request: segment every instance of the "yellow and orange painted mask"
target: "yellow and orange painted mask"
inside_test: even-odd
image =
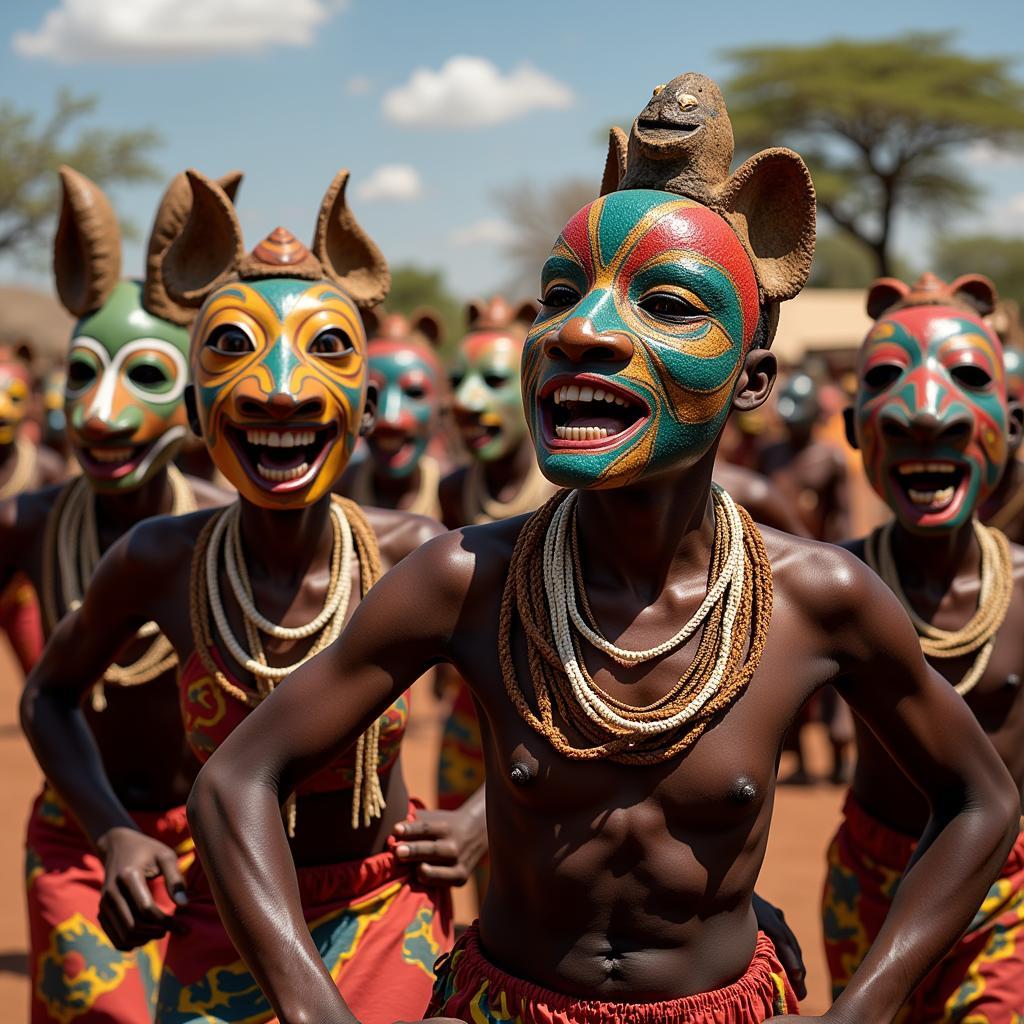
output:
[[[22,424],[28,415],[32,389],[30,371],[24,360],[8,349],[0,349],[0,446],[5,446],[13,443]]]
[[[281,277],[229,283],[216,290],[202,307],[193,331],[191,358],[197,421],[215,464],[244,498],[264,508],[287,509],[310,505],[329,493],[347,464],[363,425],[367,391],[366,338],[358,310],[342,289],[330,282]]]

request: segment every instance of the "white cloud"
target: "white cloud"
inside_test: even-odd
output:
[[[485,218],[453,231],[450,237],[452,243],[457,246],[466,247],[481,245],[498,245],[508,243],[516,237],[515,227],[503,220]]]
[[[348,0],[291,0],[286,4],[276,0],[59,0],[57,8],[46,13],[38,30],[15,33],[12,48],[21,56],[45,58],[64,63],[98,59],[147,59],[155,57],[203,56],[218,53],[253,53],[278,45],[307,46],[313,41],[315,28],[330,18]]]
[[[1024,193],[1019,193],[1011,197],[1007,205],[1010,212],[1015,215],[1020,216],[1024,216]]]
[[[969,144],[966,154],[966,158],[969,163],[981,167],[1008,166],[1024,164],[1024,154],[1019,150],[1013,150],[997,146],[988,141],[980,140]]]
[[[408,165],[381,165],[364,181],[357,185],[355,192],[357,198],[366,201],[409,201],[419,198],[423,192],[422,182],[416,169]]]
[[[386,117],[396,123],[421,127],[468,128],[491,125],[519,118],[535,109],[566,109],[574,103],[574,96],[568,86],[525,62],[505,76],[491,61],[479,57],[456,56],[451,58],[437,71],[425,68],[416,69],[405,84],[389,91],[382,99],[382,108]]]
[[[372,82],[366,75],[354,75],[346,83],[344,89],[346,95],[356,97],[368,94],[371,90]]]

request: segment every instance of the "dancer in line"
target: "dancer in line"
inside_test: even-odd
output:
[[[425,666],[443,658],[460,669],[482,710],[492,880],[479,920],[440,964],[428,1016],[471,1022],[748,1022],[801,1019],[769,941],[758,934],[750,899],[766,845],[781,740],[796,711],[823,683],[835,681],[931,803],[924,840],[870,953],[828,1020],[888,1021],[969,921],[1012,843],[1019,809],[1013,783],[970,712],[926,662],[901,604],[863,564],[843,550],[759,529],[712,480],[715,449],[729,411],[754,408],[766,399],[777,369],[769,347],[781,302],[797,294],[809,271],[814,242],[814,193],[803,161],[788,149],[758,152],[731,175],[732,133],[720,92],[706,77],[687,73],[657,91],[608,165],[605,194],[569,220],[542,271],[543,306],[523,353],[523,392],[537,455],[546,476],[566,487],[533,515],[451,532],[424,546],[376,585],[338,642],[303,667],[227,740],[199,774],[189,809],[226,926],[284,1020],[359,1021],[337,994],[303,919],[277,806],[291,781],[331,761]]]
[[[69,444],[83,472],[63,485],[23,494],[0,505],[0,562],[4,579],[23,572],[41,598],[46,636],[52,636],[62,616],[78,607],[102,554],[142,519],[220,504],[226,496],[203,482],[180,474],[171,461],[187,430],[183,394],[187,379],[188,325],[195,312],[172,301],[160,281],[160,265],[168,244],[186,219],[191,195],[183,175],[173,181],[161,201],[150,237],[144,280],[120,279],[120,235],[115,214],[101,189],[78,172],[63,168],[63,205],[55,242],[54,267],[58,296],[77,320],[69,352],[65,407]],[[114,944],[104,931],[100,889],[114,853],[104,836],[88,830],[58,794],[61,788],[50,775],[31,812],[26,842],[26,878],[30,932],[31,1021],[35,1024],[137,1023],[151,1019],[165,946],[162,934],[150,933],[135,953]],[[163,844],[166,873],[173,877],[193,856],[183,805],[199,764],[188,750],[177,706],[176,659],[168,641],[152,623],[141,622],[124,637],[124,649],[84,681],[85,706],[79,713],[90,757],[102,768],[106,790],[116,795],[127,823]],[[80,664],[74,647],[51,659],[52,671],[62,679]],[[160,889],[154,899],[167,910],[173,905]],[[231,174],[223,183],[233,192],[240,176]],[[62,761],[61,771],[77,770],[72,760]]]
[[[358,308],[383,300],[391,280],[385,260],[345,204],[346,171],[336,175],[323,200],[311,249],[280,227],[247,254],[231,201],[217,185],[191,170],[192,214],[163,262],[163,281],[179,302],[201,307],[192,332],[190,408],[192,427],[205,438],[216,466],[238,490],[238,500],[223,510],[144,524],[112,549],[101,563],[82,606],[63,621],[28,683],[22,712],[39,759],[91,837],[108,848],[103,925],[121,949],[172,929],[155,1017],[159,1024],[269,1022],[275,1015],[218,919],[208,880],[196,863],[183,884],[164,845],[136,829],[96,758],[76,702],[142,620],[156,621],[180,660],[180,701],[188,743],[200,760],[209,757],[271,693],[287,690],[293,669],[331,643],[381,574],[441,529],[435,522],[406,512],[362,508],[331,493],[360,434],[372,427],[374,398],[368,396],[365,336]],[[433,960],[451,944],[449,885],[466,877],[485,846],[480,800],[456,815],[423,812],[407,793],[398,757],[409,709],[405,688],[363,724],[359,740],[281,798],[288,835],[284,855],[298,867],[297,905],[317,938],[314,957],[368,1023],[387,1024],[416,1011],[430,994]],[[179,903],[173,918],[154,902],[145,880],[162,873]],[[362,703],[342,688],[331,699]]]
[[[990,311],[995,299],[991,283],[973,274],[947,286],[929,274],[912,288],[883,278],[869,292],[868,312],[877,319],[860,353],[858,392],[848,419],[850,442],[860,449],[868,479],[893,512],[892,520],[849,548],[875,569],[910,614],[929,662],[947,681],[948,694],[976,718],[989,737],[973,756],[997,752],[1019,788],[1024,784],[1024,549],[1010,545],[1002,533],[977,521],[976,510],[996,485],[1021,439],[1022,410],[1008,401],[1000,342],[979,316]],[[835,996],[846,989],[896,907],[896,884],[911,863],[919,837],[931,838],[928,796],[899,770],[881,735],[858,720],[856,771],[842,824],[832,844],[824,900],[824,933]],[[971,1022],[975,1024],[1016,1024],[1024,1003],[1024,837],[1021,833],[988,892],[974,902],[975,913],[967,932],[927,976],[895,1021]]]

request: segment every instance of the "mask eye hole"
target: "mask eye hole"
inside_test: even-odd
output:
[[[460,372],[452,372],[449,378],[450,384],[453,390],[458,389],[464,378],[464,374]]]
[[[81,359],[73,359],[68,369],[67,376],[67,387],[72,390],[80,390],[88,387],[95,381],[97,374],[95,367],[90,363]]]
[[[422,400],[426,395],[425,389],[419,385],[409,385],[405,387],[404,391],[407,397],[414,400]]]
[[[681,296],[670,292],[656,292],[645,296],[638,303],[639,308],[656,320],[672,324],[679,324],[707,319],[707,312],[685,299]]]
[[[508,382],[508,377],[500,374],[490,373],[484,375],[484,380],[488,387],[496,390],[505,387]]]
[[[339,327],[331,327],[322,331],[314,338],[309,347],[311,353],[322,358],[339,358],[349,355],[355,351],[355,347],[348,333]]]
[[[158,366],[148,363],[142,363],[131,368],[128,373],[129,379],[138,386],[146,389],[158,388],[168,383],[168,378],[165,372]]]
[[[564,283],[557,283],[549,287],[545,292],[541,300],[542,305],[550,309],[567,309],[578,304],[582,297],[577,290]]]
[[[237,324],[223,324],[213,329],[206,342],[206,347],[211,348],[222,354],[229,355],[240,355],[255,352],[255,344],[247,332]]]
[[[895,364],[888,363],[874,366],[868,369],[863,376],[863,381],[868,388],[875,390],[880,390],[893,384],[902,374],[902,368]]]
[[[971,364],[965,364],[951,368],[950,374],[957,384],[972,391],[984,391],[992,385],[992,377],[983,367]]]

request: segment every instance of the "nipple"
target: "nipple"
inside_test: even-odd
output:
[[[741,777],[735,782],[732,792],[733,799],[742,804],[748,804],[755,800],[758,794],[757,788],[754,782],[746,777]]]
[[[526,786],[531,784],[534,780],[535,774],[530,765],[523,761],[516,761],[512,766],[510,770],[509,776],[512,782],[518,786]]]

